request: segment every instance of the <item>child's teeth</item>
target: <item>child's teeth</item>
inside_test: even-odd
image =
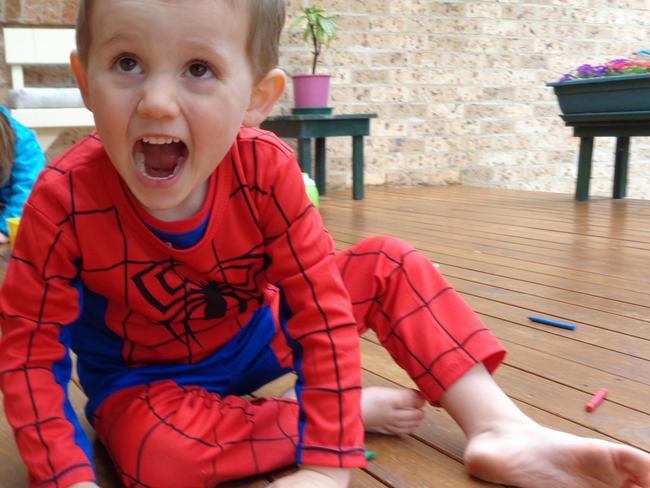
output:
[[[171,137],[158,137],[152,136],[150,137],[143,137],[142,141],[149,144],[169,144],[173,142],[176,143],[180,142],[180,139]]]

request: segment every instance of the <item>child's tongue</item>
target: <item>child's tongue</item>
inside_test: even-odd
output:
[[[156,144],[151,144],[140,141],[135,146],[136,161],[139,160],[137,153],[143,154],[144,158],[144,169],[147,174],[152,177],[164,178],[172,175],[184,152],[184,144],[180,143]]]

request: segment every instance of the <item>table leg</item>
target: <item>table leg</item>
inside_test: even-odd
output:
[[[364,155],[363,136],[353,136],[353,165],[352,169],[353,183],[353,199],[360,200],[364,198]]]
[[[626,198],[626,190],[628,166],[630,137],[618,137],[617,140],[615,156],[614,182],[613,189],[613,199]]]
[[[315,182],[320,195],[325,195],[326,191],[326,140],[323,136],[322,138],[316,138],[315,143]]]
[[[307,138],[298,138],[298,159],[302,172],[306,173],[312,178],[311,151],[311,139]]]
[[[578,201],[585,201],[589,199],[589,189],[591,174],[591,170],[593,149],[594,137],[581,137],[580,142],[580,147],[578,163],[578,170],[576,190],[575,199]]]

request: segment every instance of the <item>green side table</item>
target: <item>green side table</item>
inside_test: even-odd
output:
[[[353,141],[352,167],[353,185],[353,199],[359,200],[364,198],[364,183],[363,179],[364,163],[363,137],[370,134],[370,119],[378,117],[373,112],[368,114],[312,115],[282,115],[269,117],[261,124],[261,128],[276,133],[279,137],[294,138],[298,139],[298,158],[302,171],[314,177],[320,195],[326,195],[326,147],[325,142],[327,137],[346,136],[351,136]],[[311,139],[315,138],[315,176],[312,172]]]
[[[630,136],[650,136],[650,111],[629,112],[591,113],[562,115],[562,118],[567,126],[573,127],[575,136],[580,138],[580,147],[578,161],[578,172],[575,199],[579,201],[585,201],[589,199],[589,190],[591,175],[593,147],[595,137],[617,137],[613,188],[613,198],[618,199],[626,197]]]

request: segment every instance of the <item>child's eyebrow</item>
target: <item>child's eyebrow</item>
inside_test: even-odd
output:
[[[101,43],[102,46],[108,45],[113,43],[120,42],[133,41],[142,37],[135,32],[129,31],[127,32],[119,32],[109,38]]]
[[[186,39],[183,43],[187,48],[193,51],[196,51],[202,54],[211,56],[216,58],[220,61],[226,59],[225,53],[223,53],[219,46],[215,46],[214,44],[208,43],[200,39],[193,39],[189,38],[191,39]]]

